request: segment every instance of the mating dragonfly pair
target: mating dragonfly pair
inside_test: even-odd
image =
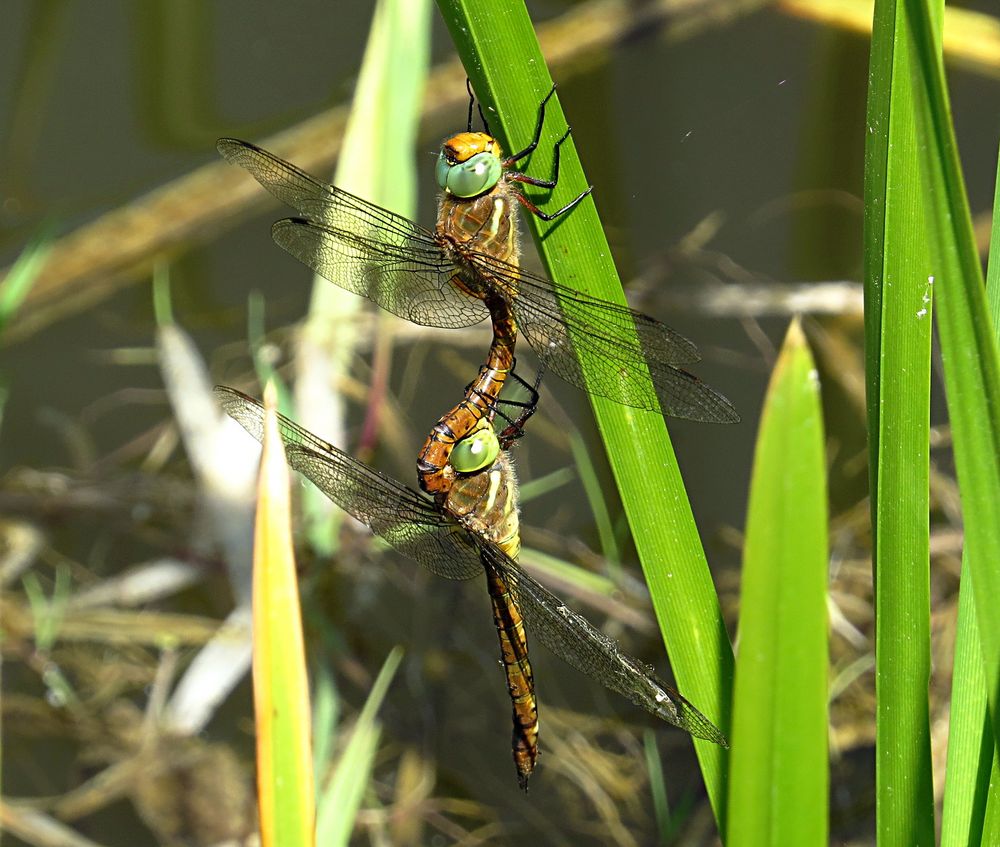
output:
[[[527,642],[529,633],[576,669],[662,719],[696,736],[727,747],[725,736],[689,702],[521,569],[516,481],[507,448],[521,433],[537,402],[537,390],[515,420],[502,411],[501,390],[513,373],[517,334],[523,334],[539,359],[541,372],[550,371],[582,389],[632,407],[700,421],[728,423],[739,419],[729,401],[680,367],[700,360],[695,345],[653,318],[557,284],[519,268],[517,205],[548,221],[569,211],[590,193],[589,189],[552,214],[542,212],[518,190],[518,183],[553,189],[558,181],[559,151],[570,130],[555,144],[552,178],[539,179],[515,170],[516,164],[537,149],[552,88],[540,104],[534,137],[528,147],[506,158],[488,130],[473,132],[471,102],[467,130],[444,141],[435,172],[441,192],[437,225],[433,231],[322,181],[248,142],[222,138],[217,147],[225,159],[246,169],[263,187],[303,215],[278,221],[271,229],[275,242],[325,278],[414,323],[439,327],[466,327],[490,317],[494,336],[485,362],[459,404],[442,416],[427,438],[417,460],[419,483],[430,498],[364,465],[284,417],[279,422],[289,464],[396,549],[443,578],[466,580],[485,573],[513,710],[513,754],[520,786],[525,790],[538,756],[538,716]],[[215,389],[224,409],[259,441],[263,432],[261,404],[232,388]],[[498,435],[493,424],[498,413],[511,423]],[[586,377],[579,361],[588,360]]]

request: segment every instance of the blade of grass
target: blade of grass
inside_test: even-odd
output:
[[[430,8],[428,0],[381,0],[376,6],[370,35],[342,145],[334,181],[340,187],[405,216],[415,217],[416,175],[413,158],[428,64]],[[310,311],[299,340],[295,397],[301,423],[335,444],[343,444],[345,410],[341,398],[330,393],[350,367],[356,345],[355,320],[362,306],[361,298],[315,276]],[[303,497],[310,542],[316,550],[328,554],[334,549],[339,521],[332,516],[338,512],[327,499],[310,487]],[[376,317],[379,333],[392,332],[390,318]]]
[[[638,551],[680,691],[721,728],[727,727],[733,667],[732,651],[697,530],[662,416],[592,398],[592,403]],[[490,115],[491,127],[508,149],[516,149],[531,137],[539,101],[551,88],[551,80],[523,3],[506,0],[437,0],[440,9],[478,96]],[[550,274],[566,286],[623,304],[623,292],[593,200],[587,199],[554,227],[527,216]],[[720,821],[724,813],[726,759],[724,749],[696,739],[695,746],[715,813]],[[555,209],[587,186],[571,137],[561,148],[560,183],[548,202]],[[543,149],[549,149],[567,125],[556,96],[547,109]]]
[[[257,732],[257,774],[262,847],[307,847],[315,842],[315,802],[308,686],[297,580],[291,533],[290,480],[274,412],[275,390],[269,383],[265,390],[265,416],[254,552],[253,600],[254,634],[253,667],[255,713]]]
[[[368,783],[381,730],[375,717],[403,656],[403,650],[397,646],[388,655],[367,699],[334,774],[322,796],[317,827],[317,843],[324,845],[348,844],[358,808]]]
[[[0,335],[27,296],[45,264],[50,252],[53,227],[50,225],[37,235],[24,249],[7,274],[0,282]]]
[[[930,668],[929,527],[929,438],[932,260],[927,237],[929,212],[917,152],[922,142],[915,112],[921,93],[912,83],[925,69],[904,22],[904,3],[883,2],[877,7],[873,32],[865,180],[866,236],[866,349],[876,622],[876,682],[877,704],[876,751],[876,819],[880,842],[891,844],[933,843],[934,831],[928,691]]]
[[[36,573],[32,571],[27,573],[22,580],[26,597],[32,612],[35,647],[39,654],[46,655],[54,649],[57,643],[72,591],[71,574],[67,566],[61,564],[56,567],[51,597],[47,597]],[[53,704],[66,705],[79,703],[79,698],[57,662],[45,662],[42,680],[46,687],[46,696]]]
[[[578,474],[594,519],[600,541],[602,555],[606,558],[611,577],[619,577],[621,568],[621,554],[607,506],[592,459],[577,428],[573,427],[569,431],[569,443]]]
[[[275,385],[278,399],[277,408],[280,413],[295,416],[290,390],[273,363],[273,356],[268,354],[266,338],[266,304],[262,295],[257,291],[251,291],[247,298],[247,338],[255,373],[260,386],[271,382]]]
[[[791,324],[769,385],[757,440],[748,510],[741,593],[740,646],[736,667],[727,845],[825,844],[828,839],[828,775],[827,752],[828,654],[826,596],[828,559],[826,478],[821,406],[814,362],[797,321]]]
[[[311,666],[311,676],[313,692],[312,714],[313,720],[313,761],[318,785],[326,772],[328,763],[332,756],[336,740],[336,731],[340,715],[341,705],[335,679],[327,662],[319,662],[314,659]]]
[[[989,790],[1000,783],[1000,760],[989,715],[985,672],[967,557],[963,556],[962,579],[955,645],[946,776],[942,815],[942,847],[991,842],[984,839],[984,830],[995,828],[1000,806],[996,790]],[[987,299],[995,338],[1000,339],[1000,154],[995,185],[994,210],[987,278]]]
[[[568,484],[576,478],[577,474],[569,467],[563,467],[519,486],[519,500],[522,505]]]
[[[653,802],[654,814],[658,835],[658,845],[668,845],[674,828],[671,817],[662,763],[656,747],[655,733],[648,729],[643,733],[643,745],[650,782],[650,791]]]
[[[979,643],[974,604],[967,562],[963,557],[962,578],[954,657],[945,789],[943,801],[941,847],[991,843],[983,840],[983,828],[992,775],[997,766],[997,757],[989,718],[984,667]]]
[[[922,144],[917,148],[922,186],[929,212],[929,239],[933,264],[928,272],[935,277],[935,306],[965,533],[965,546],[976,609],[994,737],[1000,736],[1000,606],[995,600],[1000,594],[1000,449],[1000,352],[990,316],[952,124],[940,51],[941,2],[905,0],[905,25],[912,34],[917,61],[915,115]]]

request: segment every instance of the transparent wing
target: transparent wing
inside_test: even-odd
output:
[[[403,318],[422,325],[444,327],[462,327],[474,324],[489,316],[481,302],[461,292],[449,282],[457,270],[432,233],[405,218],[315,178],[295,166],[248,142],[225,138],[216,145],[224,158],[248,171],[267,191],[305,216],[278,221],[271,230],[276,243],[325,278],[347,290],[367,297],[379,306]]]
[[[656,716],[698,737],[728,747],[728,742],[720,730],[688,701],[656,676],[652,668],[623,652],[616,641],[602,633],[522,570],[518,564],[494,545],[484,541],[479,544],[483,565],[499,574],[512,593],[524,618],[529,639],[536,639],[577,670]]]
[[[438,510],[429,499],[410,488],[366,466],[279,414],[279,427],[289,466],[310,480],[341,508],[369,527],[398,551],[422,564],[435,574],[444,578],[465,580],[483,573],[480,559],[467,531]],[[258,401],[234,389],[217,385],[214,391],[224,410],[260,442],[263,434],[263,409]]]
[[[458,328],[478,323],[489,315],[484,304],[450,283],[459,270],[433,233],[400,216],[317,179],[262,149],[234,138],[218,141],[219,152],[229,161],[249,171],[263,187],[305,216],[278,221],[271,230],[276,243],[315,271],[345,289],[364,296],[394,314],[421,325]],[[650,410],[659,408],[668,415],[706,422],[737,422],[740,418],[727,399],[679,366],[699,361],[698,351],[690,341],[656,320],[631,309],[562,286],[484,253],[468,252],[462,254],[462,273],[475,273],[504,296],[528,342],[553,372],[577,387],[629,406]],[[578,357],[593,363],[589,378],[585,377]],[[638,342],[621,340],[623,334],[637,333]]]
[[[382,308],[402,318],[421,325],[450,328],[467,327],[490,316],[482,302],[461,292],[450,280],[458,271],[437,246],[430,247],[415,243],[391,243],[384,231],[340,228],[296,218],[278,220],[272,227],[272,237],[277,244],[323,277],[345,289],[368,298]]]
[[[629,308],[576,291],[487,255],[475,252],[468,259],[474,271],[487,280],[503,295],[514,314],[518,327],[547,368],[581,389],[631,407],[654,410],[658,407],[667,415],[705,422],[734,423],[740,420],[730,401],[678,365],[696,362],[701,358],[694,344],[659,321]],[[586,378],[579,360],[582,355],[594,366]],[[639,342],[626,339],[634,332]]]
[[[529,638],[536,638],[574,668],[664,720],[702,738],[728,747],[725,736],[689,702],[656,676],[651,668],[621,651],[619,645],[572,610],[522,570],[519,565],[495,545],[470,533],[449,517],[439,512],[430,500],[406,486],[367,467],[280,415],[279,424],[290,466],[308,478],[340,506],[405,555],[417,561],[442,578],[467,579],[487,570],[507,586],[525,621]],[[263,409],[257,401],[234,389],[218,386],[214,390],[225,411],[259,441],[263,436]]]

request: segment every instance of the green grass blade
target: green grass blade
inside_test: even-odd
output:
[[[982,837],[979,843],[983,845],[991,845],[1000,844],[1000,799],[996,787],[1000,782],[1000,768],[995,757],[990,775],[991,781],[991,789],[988,794],[987,801],[986,814],[983,825]]]
[[[943,803],[941,846],[946,847],[984,843],[982,835],[992,771],[996,768],[997,758],[989,719],[985,676],[967,562],[963,561],[962,578],[955,648],[945,789]]]
[[[328,847],[349,843],[357,811],[368,784],[381,730],[375,718],[402,658],[403,650],[397,646],[388,655],[367,699],[348,743],[332,777],[320,800],[317,821],[316,843]]]
[[[680,692],[723,729],[727,728],[733,669],[732,653],[704,552],[662,416],[630,409],[593,397],[592,403],[644,571]],[[470,78],[490,118],[490,127],[508,149],[515,149],[531,138],[539,102],[552,85],[524,4],[510,0],[439,0],[438,4]],[[570,287],[616,302],[624,302],[621,286],[594,203],[588,198],[554,227],[529,216],[544,263],[552,277]],[[698,740],[695,744],[709,796],[718,819],[724,817],[726,750]],[[563,145],[559,185],[545,205],[557,208],[588,186],[571,138]],[[541,149],[550,149],[567,124],[556,96],[549,103]]]
[[[613,576],[620,572],[621,560],[621,552],[615,535],[612,521],[594,464],[582,437],[577,429],[573,428],[568,434],[570,447],[580,480],[592,513],[600,541],[601,552],[607,561]]]
[[[797,321],[791,325],[769,386],[757,440],[747,522],[741,596],[740,648],[737,660],[733,721],[733,747],[729,810],[729,845],[824,844],[828,837],[828,785],[827,744],[828,662],[826,595],[828,560],[826,477],[822,417],[814,363]]]
[[[310,675],[312,694],[313,748],[313,767],[318,781],[322,779],[335,748],[338,723],[340,717],[341,705],[335,679],[331,669],[331,664],[322,660],[326,658],[324,651],[319,651],[314,648],[314,653],[319,653],[322,658],[318,661],[312,656]]]
[[[274,411],[275,393],[271,386],[265,386],[265,415],[254,533],[253,572],[253,685],[257,756],[257,781],[261,842],[266,847],[307,847],[314,843],[315,808],[315,779],[312,768],[309,694],[296,567],[291,530],[290,477]]]
[[[866,354],[869,398],[876,619],[876,681],[877,703],[876,752],[877,829],[881,843],[892,844],[933,843],[934,831],[928,690],[930,670],[929,525],[929,445],[932,258],[927,236],[931,210],[923,191],[918,152],[921,142],[915,104],[922,94],[911,82],[927,71],[904,23],[905,4],[883,3],[876,14],[872,51],[872,83],[869,93],[869,147],[866,159],[866,287],[869,292]]]
[[[923,190],[929,212],[929,240],[933,262],[928,272],[935,277],[935,307],[965,531],[965,546],[976,609],[994,737],[1000,727],[1000,605],[995,600],[1000,594],[1000,446],[1000,353],[989,312],[950,115],[940,51],[941,2],[907,0],[905,26],[912,35],[920,72],[915,79],[914,110],[921,144],[917,149]]]
[[[663,845],[669,844],[673,829],[662,763],[656,747],[655,734],[647,728],[643,736],[643,745],[650,782],[650,792],[652,797],[654,814],[658,836],[658,844]]]
[[[348,191],[411,218],[415,217],[417,176],[414,155],[430,46],[430,0],[381,0],[377,5],[333,183]],[[330,392],[349,370],[356,346],[355,318],[363,307],[363,299],[316,275],[314,279],[309,317],[303,327],[299,347],[299,371],[295,389],[296,403],[302,423],[336,443],[344,441],[339,434],[345,417],[341,399]],[[303,502],[312,547],[327,554],[333,550],[339,525],[334,507],[317,491],[308,489]],[[389,332],[391,327],[386,316],[379,316],[380,332]]]
[[[0,282],[0,333],[13,316],[30,291],[49,255],[52,231],[52,226],[47,227],[26,246],[7,274]]]
[[[989,715],[985,672],[967,557],[963,557],[962,580],[955,646],[946,777],[942,816],[942,847],[996,842],[1000,802],[992,786],[1000,785],[1000,760]],[[987,298],[995,339],[1000,335],[1000,155],[998,155],[998,171],[995,186],[994,211],[987,279]],[[985,830],[991,831],[991,841],[984,839]]]

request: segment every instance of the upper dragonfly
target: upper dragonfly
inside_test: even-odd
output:
[[[526,573],[514,559],[519,549],[515,478],[506,454],[482,449],[481,437],[492,433],[492,424],[484,416],[473,435],[458,445],[450,458],[461,473],[446,497],[433,500],[358,461],[279,414],[279,427],[289,465],[319,487],[330,499],[394,547],[436,575],[450,579],[467,580],[485,572],[514,711],[514,757],[521,786],[525,789],[537,756],[537,722],[531,669],[527,654],[526,631],[574,668],[663,720],[699,737],[728,748],[726,737],[708,718],[655,674],[652,668],[622,651],[617,642],[594,627]],[[217,386],[215,392],[225,411],[259,441],[263,434],[263,409],[257,401],[232,388]],[[499,435],[501,447],[518,434],[523,417]]]
[[[681,367],[701,359],[695,345],[654,318],[561,285],[518,267],[517,205],[548,221],[570,210],[589,193],[589,189],[553,213],[543,213],[517,189],[518,183],[553,188],[558,180],[559,150],[569,131],[555,145],[552,179],[533,178],[514,169],[516,164],[535,150],[541,137],[545,107],[555,88],[541,101],[534,139],[522,150],[504,159],[499,143],[486,132],[472,132],[472,127],[444,141],[435,172],[441,192],[437,225],[433,231],[316,178],[249,142],[224,137],[218,143],[219,152],[229,161],[248,170],[263,187],[304,216],[276,221],[271,230],[276,243],[322,276],[349,291],[365,296],[389,312],[421,325],[456,328],[470,326],[490,316],[494,322],[494,351],[499,341],[512,358],[516,332],[520,330],[538,356],[543,367],[581,389],[628,406],[693,420],[717,423],[736,423],[740,418],[728,400]],[[497,336],[497,321],[505,325],[502,338]],[[579,360],[587,359],[586,376]]]

